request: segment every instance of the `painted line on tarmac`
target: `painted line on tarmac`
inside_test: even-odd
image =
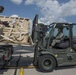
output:
[[[24,68],[22,66],[19,73],[19,75],[24,75]]]
[[[17,68],[21,68],[21,67],[29,69],[32,68],[38,68],[38,66],[17,66],[19,67],[13,66],[8,66],[4,68],[8,69],[12,69]]]

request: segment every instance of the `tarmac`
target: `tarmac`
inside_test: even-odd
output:
[[[33,64],[34,50],[35,49],[31,46],[14,46],[14,52],[12,56],[13,57],[10,61],[10,64],[6,67],[4,69],[0,69],[0,75],[75,75],[76,73],[76,67],[74,66],[69,66],[61,67],[57,67],[54,71],[50,72],[46,73],[48,72],[41,72],[38,67],[34,67]],[[23,69],[24,74],[20,74],[21,68]]]

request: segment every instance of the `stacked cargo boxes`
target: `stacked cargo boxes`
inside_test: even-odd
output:
[[[0,16],[0,19],[2,27],[1,26],[0,31],[2,29],[1,33],[2,32],[0,35],[1,39],[0,40],[3,44],[3,42],[6,43],[19,44],[25,44],[23,45],[29,44],[29,40],[28,42],[29,38],[29,23],[30,25],[29,19],[17,17],[12,17]]]

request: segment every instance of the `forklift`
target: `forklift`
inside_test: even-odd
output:
[[[46,25],[39,23],[38,22],[38,15],[36,15],[33,22],[32,38],[34,43],[35,43],[34,56],[34,65],[37,65],[41,71],[45,72],[49,72],[53,71],[56,67],[63,66],[76,65],[76,23],[58,23],[54,22],[56,23],[51,23],[51,24],[46,26]],[[56,30],[59,28],[63,28],[63,33],[64,35],[62,39],[59,43],[56,43],[54,47],[50,48],[52,47],[50,47],[52,42],[55,38],[58,31]]]

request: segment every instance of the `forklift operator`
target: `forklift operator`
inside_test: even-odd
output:
[[[63,28],[58,28],[58,32],[55,39],[52,41],[51,46],[51,47],[55,47],[53,46],[57,43],[60,43],[63,37]]]

